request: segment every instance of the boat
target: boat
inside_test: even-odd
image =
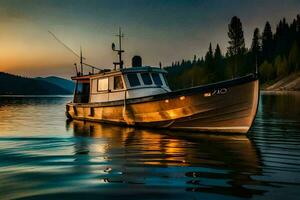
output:
[[[247,133],[251,127],[256,115],[259,101],[259,81],[257,73],[250,74],[245,76],[211,84],[199,86],[173,91],[170,89],[166,77],[168,72],[161,67],[142,66],[142,60],[140,56],[134,56],[132,60],[132,67],[124,67],[122,56],[121,39],[123,35],[120,30],[119,35],[119,49],[112,43],[112,50],[117,52],[119,57],[119,61],[114,63],[114,69],[100,69],[83,62],[82,55],[80,60],[81,68],[79,73],[76,66],[77,74],[72,78],[76,83],[73,101],[66,105],[66,114],[69,119],[105,123],[109,123],[128,126],[155,128],[201,132],[226,133]],[[92,72],[85,74],[83,72],[84,65],[92,68]],[[95,69],[98,70],[95,74]]]

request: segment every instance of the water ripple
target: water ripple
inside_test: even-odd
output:
[[[71,99],[67,97],[46,98],[0,98],[0,128],[1,132],[0,141],[0,199],[80,199],[84,198],[95,199],[119,199],[121,195],[123,199],[240,199],[248,198],[257,199],[297,199],[300,194],[300,143],[299,94],[289,94],[288,96],[264,94],[261,99],[259,110],[254,124],[248,136],[230,135],[196,134],[192,133],[137,129],[77,121],[66,122],[64,114],[64,104]]]

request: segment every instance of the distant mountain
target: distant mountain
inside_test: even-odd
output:
[[[71,94],[70,90],[68,90],[64,88],[50,82],[33,78],[27,78],[10,74],[2,72],[0,72],[0,95],[62,95]]]
[[[38,77],[35,79],[45,81],[58,86],[62,88],[63,88],[71,93],[73,93],[75,85],[74,82],[69,80],[54,76],[50,76],[48,77],[44,77],[46,78],[40,77]]]

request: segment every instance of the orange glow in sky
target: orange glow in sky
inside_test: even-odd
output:
[[[286,17],[288,21],[295,17],[300,11],[300,1],[286,0],[273,0],[272,5],[267,1],[230,1],[220,0],[202,1],[168,0],[164,1],[132,0],[130,2],[118,0],[114,1],[104,0],[100,1],[92,0],[87,1],[79,0],[40,0],[0,0],[0,71],[33,77],[40,76],[56,75],[66,77],[74,74],[74,64],[79,59],[56,41],[48,32],[49,30],[56,34],[58,38],[79,54],[80,45],[88,63],[104,68],[112,68],[112,63],[117,57],[111,50],[111,42],[117,43],[116,33],[120,25],[125,33],[124,45],[125,51],[124,57],[125,65],[130,66],[132,57],[137,54],[142,56],[144,65],[158,66],[159,61],[165,66],[171,65],[172,61],[180,61],[184,59],[192,59],[195,54],[199,57],[204,56],[211,41],[214,47],[219,42],[224,55],[228,44],[227,27],[233,14],[239,16],[243,24],[247,48],[250,46],[254,28],[258,27],[262,30],[266,21],[270,21],[275,31],[274,24],[278,22],[282,17]]]

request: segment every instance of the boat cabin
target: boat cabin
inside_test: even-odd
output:
[[[165,77],[167,71],[161,68],[161,63],[159,68],[157,67],[142,66],[142,58],[137,55],[132,58],[132,68],[124,68],[124,63],[122,59],[122,54],[124,51],[121,47],[121,40],[124,36],[120,28],[119,31],[119,48],[118,50],[113,42],[112,46],[112,50],[118,54],[119,60],[118,62],[113,62],[114,66],[114,70],[101,69],[83,62],[82,52],[80,52],[80,69],[79,73],[75,63],[76,72],[77,76],[71,78],[76,82],[76,84],[73,103],[96,103],[107,102],[130,99],[155,95],[170,92],[170,90]],[[91,67],[92,71],[87,75],[83,75],[83,66]],[[95,69],[99,70],[99,73],[94,73]],[[120,69],[116,69],[118,65]]]
[[[163,69],[158,68],[154,67],[132,67],[130,68],[107,71],[96,74],[86,75],[73,77],[72,80],[76,80],[76,85],[73,103],[90,103],[107,102],[128,99],[144,97],[169,92],[171,91],[166,80],[165,76],[167,72]]]

